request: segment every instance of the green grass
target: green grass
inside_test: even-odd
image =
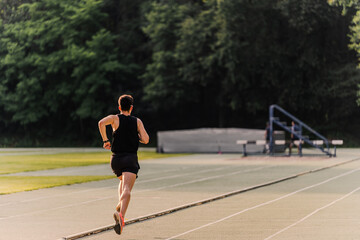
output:
[[[10,155],[0,156],[0,194],[8,194],[12,193],[53,187],[101,180],[113,178],[116,177],[114,175],[102,176],[4,176],[4,174],[22,172],[43,170],[60,168],[92,165],[101,164],[105,164],[110,162],[111,152],[94,152],[92,153],[67,153],[55,154],[23,155]],[[139,160],[162,158],[189,155],[187,154],[160,154],[153,152],[138,152]]]
[[[0,156],[0,174],[14,173],[21,172],[43,170],[60,168],[80,166],[84,166],[109,163],[111,155],[111,152],[97,152],[93,153],[73,153],[51,154],[27,155],[10,155]],[[186,154],[161,154],[153,152],[138,152],[139,160],[143,160],[150,159],[170,157],[181,156],[188,155]]]
[[[55,187],[57,186],[68,185],[87,182],[91,181],[95,181],[107,179],[114,178],[114,176],[29,176],[0,176],[0,195],[13,193],[18,192],[34,190],[38,189]]]
[[[18,151],[1,151],[0,149],[0,154],[7,153],[18,153]],[[32,153],[32,151],[27,151],[25,152],[20,152],[23,153]]]

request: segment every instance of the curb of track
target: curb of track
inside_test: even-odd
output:
[[[187,204],[172,208],[162,211],[139,217],[129,220],[125,222],[125,226],[144,221],[152,219],[158,217],[166,215],[182,210],[197,206],[215,201],[246,192],[268,186],[299,177],[305,175],[317,172],[349,163],[360,160],[360,158],[354,159],[338,163],[328,166],[303,172],[286,177],[264,183],[237,190],[206,199]],[[114,229],[114,224],[109,225],[90,230],[65,237],[61,238],[63,240],[73,240],[101,233],[107,231]]]

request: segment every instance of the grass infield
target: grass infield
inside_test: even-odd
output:
[[[22,172],[44,170],[60,168],[92,165],[109,163],[111,155],[111,152],[95,152],[93,153],[72,153],[50,154],[28,155],[10,155],[0,156],[0,174],[5,174]],[[162,158],[180,156],[187,155],[185,154],[161,154],[153,152],[138,152],[139,161],[149,159]]]
[[[107,179],[114,178],[114,176],[29,176],[0,176],[0,195],[13,193],[18,192],[34,190],[45,188],[49,188],[58,186],[75,184],[80,183],[102,180]]]
[[[115,177],[113,175],[103,176],[7,176],[3,174],[53,169],[70,167],[85,166],[100,164],[106,164],[110,162],[111,152],[93,152],[91,153],[71,153],[28,155],[8,155],[0,156],[0,195],[12,193],[53,187],[101,180],[113,178]],[[162,154],[144,151],[145,152],[138,152],[139,160],[162,158],[189,155],[187,154]]]

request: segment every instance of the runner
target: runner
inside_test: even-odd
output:
[[[114,213],[115,225],[114,229],[117,234],[121,234],[124,224],[124,217],[129,204],[132,189],[137,177],[137,174],[140,168],[138,161],[137,153],[139,142],[146,144],[149,142],[149,137],[141,120],[130,115],[133,109],[133,98],[129,95],[121,95],[118,101],[119,105],[120,114],[116,115],[110,115],[100,120],[98,124],[100,133],[103,140],[103,147],[112,151],[111,163],[111,167],[114,173],[119,179],[119,202],[116,208],[116,212]],[[111,125],[113,132],[112,144],[111,145],[106,133],[106,125]]]

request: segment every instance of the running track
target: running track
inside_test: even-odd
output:
[[[293,175],[351,160],[356,160],[349,163],[310,173],[288,180],[187,209],[164,216],[126,226],[121,239],[278,239],[355,239],[359,236],[360,210],[359,202],[360,172],[360,153],[354,150],[339,150],[337,158],[318,157],[314,158],[241,158],[237,155],[197,155],[157,160],[148,160],[141,162],[141,172],[135,186],[127,216],[128,220],[238,190],[283,178]],[[57,239],[104,226],[112,223],[113,208],[117,201],[117,179],[109,180],[0,196],[0,239]],[[46,174],[64,174],[68,169],[68,174],[87,174],[94,171],[94,167],[80,167],[59,170],[47,171]],[[113,230],[83,238],[84,239],[120,239]],[[95,166],[95,173],[112,174],[108,165]],[[28,174],[43,174],[38,172]]]

